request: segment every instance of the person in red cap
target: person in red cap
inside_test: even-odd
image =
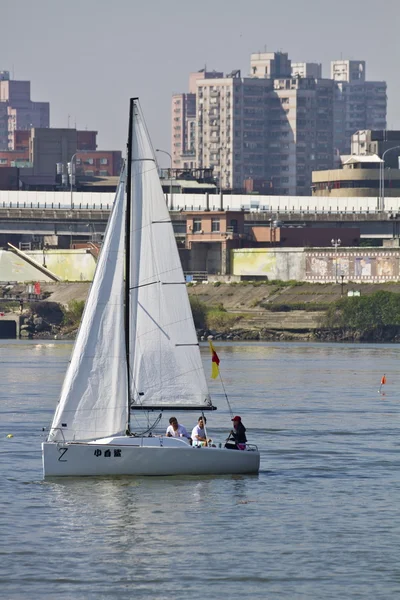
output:
[[[229,435],[226,441],[225,447],[231,449],[244,449],[247,441],[246,434],[246,429],[243,424],[240,416],[236,416],[232,418],[233,426],[233,430],[231,430]]]

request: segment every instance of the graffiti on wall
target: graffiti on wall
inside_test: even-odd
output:
[[[272,254],[270,253],[241,250],[240,252],[233,252],[233,274],[238,275],[249,276],[253,275],[256,276],[275,277],[277,259],[276,254]]]
[[[327,251],[315,252],[307,252],[306,259],[306,281],[319,281],[321,282],[338,280],[343,277],[345,280],[365,282],[373,282],[397,280],[400,278],[400,252],[364,251],[356,250],[358,251],[340,252],[333,252]]]

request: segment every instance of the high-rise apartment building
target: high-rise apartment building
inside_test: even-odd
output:
[[[172,167],[176,169],[196,168],[195,142],[196,134],[196,101],[197,81],[204,80],[215,79],[223,77],[223,73],[214,71],[209,72],[205,69],[190,74],[189,83],[189,93],[174,94],[172,98],[172,115],[171,119],[172,127]]]
[[[265,179],[267,130],[266,111],[269,92],[272,88],[272,80],[253,78],[242,78],[238,70],[222,78],[198,80],[196,97],[197,103],[196,152],[197,166],[203,168],[212,167],[219,184],[224,189],[241,189],[246,178]]]
[[[318,63],[292,63],[285,52],[251,54],[249,77],[242,77],[240,71],[235,71],[224,77],[222,73],[202,71],[191,75],[189,94],[174,95],[172,107],[172,154],[174,167],[211,168],[223,189],[243,189],[245,179],[257,180],[265,190],[266,186],[276,195],[309,195],[312,171],[332,169],[335,153],[349,151],[351,134],[361,128],[361,123],[381,123],[386,120],[386,83],[365,81],[365,63],[361,61],[335,61],[332,65],[332,79],[322,79],[322,66]]]
[[[14,131],[30,129],[34,127],[41,128],[45,128],[49,127],[49,102],[33,102],[30,98],[30,81],[16,81],[10,79],[10,75],[8,71],[0,71],[0,150],[14,150]]]
[[[351,137],[357,130],[372,129],[385,129],[387,108],[386,82],[381,82],[366,81],[366,61],[350,60],[331,61],[331,77],[335,82],[334,117],[334,146],[337,154],[350,154],[351,148]]]
[[[273,193],[281,195],[309,195],[310,191],[312,170],[331,168],[333,163],[333,98],[334,86],[331,80],[295,77],[294,78],[278,79],[274,81],[274,89],[269,98],[268,121],[267,176],[270,180]]]

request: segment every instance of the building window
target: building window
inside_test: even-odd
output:
[[[99,173],[100,176],[108,176],[109,174],[107,170],[100,170]]]
[[[199,233],[202,229],[202,222],[201,218],[194,218],[193,221],[193,233]]]
[[[93,158],[88,158],[85,162],[87,163],[85,164],[93,165],[94,163],[94,162]]]
[[[103,165],[107,165],[108,163],[108,159],[106,158],[101,158],[100,160],[100,164]]]
[[[86,170],[85,173],[85,175],[89,176],[93,176],[94,175],[94,171],[92,170]]]
[[[220,219],[218,218],[212,218],[211,221],[211,231],[214,232],[220,232]]]

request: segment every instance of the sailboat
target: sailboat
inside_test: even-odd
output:
[[[164,411],[190,410],[200,412],[215,410],[208,389],[181,264],[171,221],[160,182],[154,153],[137,98],[132,98],[130,105],[127,161],[121,175],[95,274],[47,440],[42,445],[44,477],[77,476],[146,475],[150,476],[255,473],[259,471],[260,455],[256,446],[247,445],[245,450],[235,451],[221,447],[190,445],[186,439],[157,435],[155,427]],[[132,423],[147,415],[146,426],[134,427]]]

